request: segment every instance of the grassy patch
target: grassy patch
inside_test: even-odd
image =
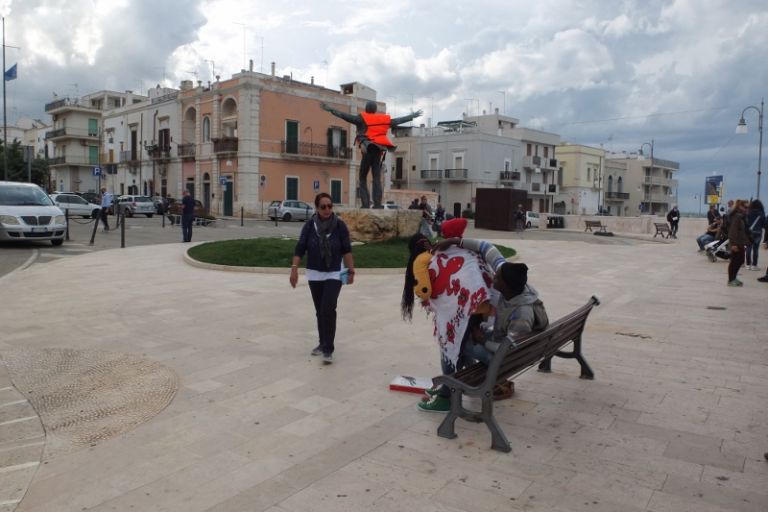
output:
[[[289,267],[297,240],[270,238],[209,242],[191,248],[188,255],[201,262],[224,265],[237,266],[270,267]],[[355,260],[355,266],[359,268],[404,268],[407,264],[408,258],[407,239],[392,239],[381,242],[374,242],[353,246],[353,252]],[[515,250],[504,246],[497,246],[504,257],[509,257],[515,254]]]

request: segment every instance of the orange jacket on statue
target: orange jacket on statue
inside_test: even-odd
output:
[[[360,112],[360,114],[367,126],[365,137],[377,144],[388,147],[395,147],[387,137],[387,133],[390,127],[391,118],[388,114]]]

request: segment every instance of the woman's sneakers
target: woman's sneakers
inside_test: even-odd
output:
[[[744,283],[737,279],[735,279],[730,281],[729,280],[728,285],[730,287],[742,287]]]
[[[767,274],[759,278],[757,278],[757,281],[761,282],[768,283],[768,272]]]

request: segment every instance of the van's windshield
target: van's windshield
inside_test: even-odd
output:
[[[5,206],[50,206],[54,204],[45,192],[36,187],[19,186],[9,185],[0,186],[0,205]]]

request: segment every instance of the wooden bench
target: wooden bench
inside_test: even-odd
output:
[[[538,369],[543,372],[551,372],[551,357],[574,358],[579,362],[581,369],[580,377],[586,379],[594,379],[594,374],[582,354],[581,347],[581,337],[587,318],[593,307],[599,305],[599,300],[593,296],[586,305],[551,324],[543,331],[533,333],[514,341],[507,339],[503,341],[487,367],[480,362],[451,375],[434,377],[433,382],[434,386],[445,385],[450,389],[451,410],[436,431],[439,436],[451,439],[457,437],[455,430],[455,421],[459,418],[472,422],[484,422],[490,431],[492,438],[492,448],[504,452],[512,451],[509,442],[493,416],[493,390],[495,385],[502,383],[540,362]],[[481,398],[482,407],[480,412],[465,409],[462,403],[463,395]],[[560,350],[564,345],[573,342],[573,351],[565,352]]]
[[[601,232],[606,232],[606,226],[602,224],[602,222],[598,220],[597,221],[593,220],[585,220],[585,232],[590,231],[588,232],[592,232],[592,228],[597,228]]]
[[[654,223],[656,231],[654,235],[654,239],[658,235],[662,235],[662,238],[667,238],[671,235],[671,231],[669,226],[665,223]]]

